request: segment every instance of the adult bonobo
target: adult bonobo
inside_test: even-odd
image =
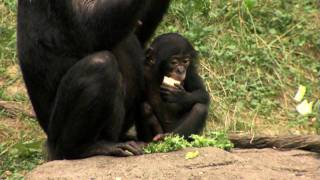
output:
[[[140,102],[143,85],[143,68],[144,54],[142,46],[150,37],[160,21],[169,4],[170,0],[18,0],[18,52],[20,64],[29,95],[40,125],[47,135],[50,160],[83,158],[95,155],[112,155],[119,156],[138,155],[142,153],[139,147],[133,142],[118,142],[121,137],[139,116],[137,106]]]
[[[152,42],[150,47],[147,51],[147,57],[145,63],[146,95],[145,102],[142,107],[143,117],[137,124],[137,131],[138,138],[144,141],[158,140],[164,137],[165,134],[170,133],[178,134],[183,136],[188,137],[192,134],[198,134],[203,130],[208,113],[209,101],[209,97],[202,80],[197,71],[196,52],[190,42],[182,36],[176,33],[168,33],[158,37]]]

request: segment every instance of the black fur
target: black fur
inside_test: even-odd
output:
[[[148,41],[153,34],[158,24],[162,19],[164,14],[164,12],[166,12],[169,6],[170,2],[170,0],[150,0],[148,6],[153,7],[159,7],[155,9],[147,8],[146,7],[144,14],[141,18],[140,20],[142,24],[141,26],[137,28],[136,33],[138,38],[142,44],[143,46]]]
[[[178,134],[185,137],[188,137],[192,134],[199,134],[204,128],[208,112],[209,101],[209,97],[202,80],[197,71],[196,52],[187,39],[176,33],[168,33],[160,36],[154,40],[147,52],[147,58],[145,64],[146,97],[142,110],[144,117],[137,126],[138,134],[138,138],[149,142],[156,134],[171,133]],[[191,64],[187,67],[186,77],[183,83],[183,91],[171,92],[164,94],[160,92],[162,82],[171,60],[172,57],[176,55],[187,55],[191,57]],[[160,131],[159,126],[161,126]]]
[[[158,25],[170,1],[154,0],[99,0],[93,1],[80,0],[18,0],[18,52],[20,64],[30,98],[40,124],[48,137],[48,144],[51,160],[58,159],[71,159],[82,158],[95,155],[111,155],[124,156],[142,153],[134,143],[120,143],[119,139],[133,123],[134,119],[139,117],[137,105],[141,102],[141,94],[143,86],[143,67],[144,55],[141,43],[145,43]],[[137,32],[150,32],[145,36],[139,33],[139,40],[135,32],[138,19],[142,19],[149,23],[139,27]],[[152,12],[158,12],[153,16],[146,15]]]

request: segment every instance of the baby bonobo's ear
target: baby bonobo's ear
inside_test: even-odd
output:
[[[145,64],[151,66],[153,66],[155,63],[154,53],[154,49],[151,47],[149,47],[146,51],[145,53],[146,57]]]

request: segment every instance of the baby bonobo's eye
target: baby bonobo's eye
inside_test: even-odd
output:
[[[182,62],[185,64],[189,64],[191,60],[189,59],[191,58],[185,58]]]
[[[178,59],[174,58],[175,59],[172,59],[170,63],[171,65],[175,65],[178,64]]]

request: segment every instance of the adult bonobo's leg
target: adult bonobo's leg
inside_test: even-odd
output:
[[[121,130],[124,119],[124,90],[122,86],[122,76],[119,70],[118,64],[114,56],[108,52],[100,52],[89,56],[81,60],[70,69],[63,78],[59,86],[53,111],[49,124],[48,135],[49,152],[52,153],[52,159],[67,159],[82,158],[95,155],[106,155],[127,156],[133,154],[137,155],[142,153],[136,148],[134,144],[126,143],[117,143]],[[100,134],[103,130],[103,139],[100,138]]]

